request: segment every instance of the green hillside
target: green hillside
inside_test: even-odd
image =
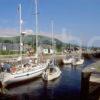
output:
[[[11,42],[15,43],[19,43],[20,39],[20,37],[18,36],[14,36],[16,37],[0,37],[0,43],[13,43]],[[23,41],[26,43],[30,43],[31,44],[33,40],[33,43],[35,43],[35,40],[36,36],[34,35],[29,35],[27,36],[23,36]],[[39,34],[38,39],[39,43],[46,43],[50,44],[51,42],[51,38],[44,36],[40,36]],[[62,42],[56,39],[58,41],[61,43],[62,43]]]
[[[20,37],[18,36],[14,36],[16,37],[0,37],[0,43],[19,43],[20,41]],[[36,39],[35,41],[36,37],[35,35],[29,35],[27,36],[23,36],[23,43],[30,45],[34,47],[36,43]],[[39,35],[38,38],[38,43],[39,45],[44,44],[46,44],[51,45],[52,41],[52,39],[50,37],[44,36]],[[54,39],[54,41],[56,45],[57,49],[61,49],[61,47],[65,45],[64,43],[57,39]]]

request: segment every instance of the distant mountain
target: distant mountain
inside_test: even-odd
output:
[[[55,45],[57,50],[60,51],[63,49],[61,48],[67,48],[72,47],[72,48],[76,46],[77,46],[79,45],[72,44],[64,43],[61,41],[55,38],[54,41],[54,45]],[[35,47],[36,43],[36,35],[26,35],[28,36],[23,36],[23,43],[25,44],[32,45],[30,46]],[[16,36],[14,37],[0,37],[0,43],[20,43],[20,36]],[[46,36],[38,35],[38,44],[40,45],[44,44],[51,45],[52,43],[52,38]]]
[[[13,37],[0,37],[0,43],[19,43],[20,41],[20,36],[17,36]],[[30,45],[35,45],[36,41],[35,38],[36,40],[36,36],[34,35],[30,35],[26,36],[23,36],[23,42]],[[44,36],[39,35],[38,38],[38,43],[41,44],[46,44],[51,45],[52,41],[52,39],[50,37]],[[56,43],[56,45],[62,45],[65,44],[61,41],[57,39],[54,39],[54,40]]]

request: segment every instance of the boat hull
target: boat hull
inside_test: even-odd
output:
[[[5,87],[8,85],[12,84],[13,83],[24,81],[37,77],[43,73],[44,70],[46,69],[47,66],[45,65],[44,66],[42,65],[40,68],[36,68],[36,69],[35,68],[34,69],[27,72],[19,73],[18,74],[5,73],[6,74],[4,80],[2,81],[2,85]],[[43,67],[42,67],[43,66]]]
[[[71,64],[73,60],[74,59],[63,59],[63,64]]]
[[[56,72],[52,74],[46,74],[45,71],[42,75],[43,80],[48,81],[53,80],[59,77],[60,77],[61,73],[60,69],[56,68],[57,72]]]
[[[80,59],[79,61],[73,62],[73,65],[82,65],[84,63],[84,59]]]

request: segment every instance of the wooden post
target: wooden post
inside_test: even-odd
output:
[[[82,72],[81,75],[81,100],[88,100],[89,90],[89,81],[91,73],[92,72]]]

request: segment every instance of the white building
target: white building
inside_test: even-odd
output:
[[[42,50],[43,54],[53,54],[55,51],[53,49],[49,48],[46,48]]]

